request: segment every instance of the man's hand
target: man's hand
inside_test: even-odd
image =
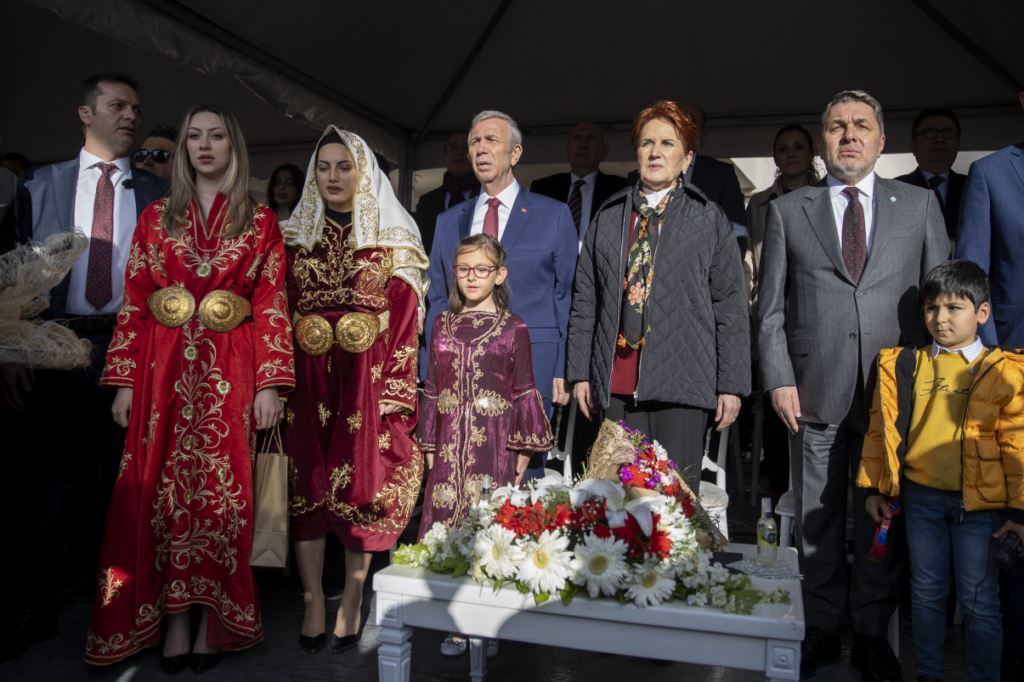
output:
[[[417,335],[423,335],[425,316],[425,311],[422,307],[418,307],[417,310],[417,324],[416,322]]]
[[[275,425],[282,419],[284,411],[284,404],[281,400],[276,388],[271,387],[262,389],[256,394],[253,405],[254,414],[257,430],[263,430]]]
[[[516,464],[516,473],[514,481],[514,485],[518,487],[523,480],[527,471],[531,458],[529,454],[518,454]]]
[[[19,411],[25,407],[22,397],[24,392],[30,392],[32,389],[30,373],[25,365],[17,364],[2,364],[0,368],[0,403]]]
[[[880,524],[883,518],[892,518],[887,499],[884,495],[878,494],[865,497],[865,509],[875,523]]]
[[[564,378],[554,378],[552,385],[552,403],[556,405],[566,405],[569,401],[570,396]]]
[[[799,432],[799,420],[802,416],[798,392],[796,386],[783,386],[772,390],[770,395],[773,408],[785,424],[792,434]]]
[[[1007,532],[1011,532],[1015,534],[1022,540],[1024,540],[1024,525],[1013,522],[1014,521],[1007,520],[992,536],[998,538],[1004,536]]]
[[[134,389],[129,387],[120,387],[117,391],[111,409],[113,418],[116,423],[122,427],[128,428],[129,418],[133,396]]]
[[[717,408],[715,417],[715,421],[717,425],[716,430],[721,432],[727,429],[737,418],[741,404],[741,400],[738,396],[731,394],[719,394],[717,398]]]
[[[591,399],[590,383],[586,381],[582,381],[576,383],[573,389],[573,395],[577,401],[579,410],[588,420],[592,420],[591,413],[593,406]]]

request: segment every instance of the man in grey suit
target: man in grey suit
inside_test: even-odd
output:
[[[759,360],[764,388],[770,392],[773,407],[790,430],[791,477],[796,501],[796,535],[801,557],[807,628],[802,657],[802,676],[813,676],[818,666],[839,660],[839,627],[849,602],[855,636],[851,662],[867,680],[901,680],[899,664],[883,636],[896,605],[899,566],[898,537],[881,564],[866,561],[875,531],[858,493],[854,494],[855,550],[852,583],[848,588],[846,574],[846,503],[852,472],[856,472],[868,419],[867,397],[874,379],[876,355],[881,348],[901,344],[924,344],[928,338],[917,306],[917,290],[921,277],[947,257],[948,243],[941,209],[933,192],[876,176],[873,169],[885,143],[881,105],[864,91],[843,91],[834,96],[824,110],[817,147],[829,174],[822,183],[790,192],[770,203],[762,259],[762,274],[756,318]]]
[[[80,229],[89,237],[89,245],[68,276],[50,292],[49,318],[58,319],[92,344],[91,366],[67,371],[35,371],[31,390],[23,396],[26,445],[17,450],[33,456],[16,458],[27,497],[23,511],[27,532],[23,581],[19,583],[27,617],[45,621],[31,627],[37,633],[51,634],[63,578],[83,590],[82,598],[94,588],[95,565],[107,506],[124,443],[124,431],[114,423],[110,411],[114,393],[97,385],[123,296],[124,276],[131,239],[140,212],[166,192],[166,182],[144,171],[130,168],[129,158],[141,114],[137,83],[128,76],[113,73],[96,75],[84,81],[77,113],[84,133],[84,144],[75,159],[39,168],[26,185],[31,199],[32,238],[38,241],[58,232]]]

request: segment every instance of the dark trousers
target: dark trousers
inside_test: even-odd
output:
[[[847,580],[846,539],[847,503],[851,480],[859,467],[864,434],[843,425],[801,423],[800,432],[790,436],[791,470],[796,503],[795,524],[796,545],[800,553],[806,624],[833,633],[838,631],[848,605],[855,634],[870,636],[885,636],[889,620],[898,604],[899,590],[905,559],[905,536],[902,516],[897,516],[890,528],[886,556],[882,562],[868,562],[867,556],[874,539],[875,526],[864,508],[865,491],[853,487],[854,550],[852,579]]]
[[[681,476],[694,493],[699,493],[705,432],[708,420],[708,412],[702,409],[654,401],[634,401],[632,397],[612,394],[608,408],[604,412],[603,417],[617,421],[622,419],[628,427],[641,431],[661,444],[675,463]]]
[[[125,441],[125,431],[113,421],[111,411],[115,390],[97,386],[111,335],[112,319],[97,328],[79,329],[78,334],[93,343],[91,364],[88,368],[69,370],[39,370],[34,373],[32,390],[26,398],[24,429],[20,439],[20,484],[25,488],[22,504],[24,519],[24,598],[26,602],[47,608],[57,606],[62,586],[93,585],[109,502]]]

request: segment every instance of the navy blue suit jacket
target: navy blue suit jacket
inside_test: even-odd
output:
[[[961,204],[961,213],[955,257],[973,261],[989,273],[992,314],[989,322],[980,329],[980,337],[989,348],[999,345],[1024,348],[1024,220],[1024,141],[1002,149],[973,163],[969,171]]]
[[[508,282],[511,294],[510,309],[526,323],[530,335],[534,381],[550,413],[552,379],[565,377],[565,353],[571,294],[578,252],[576,230],[567,206],[563,203],[528,191],[521,187],[500,240],[507,252]],[[453,262],[459,239],[469,236],[476,200],[468,200],[438,215],[430,258],[427,318],[424,326],[428,348],[434,319],[447,308],[450,291],[454,285]],[[421,371],[426,372],[426,362]]]

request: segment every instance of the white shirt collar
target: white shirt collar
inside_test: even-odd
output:
[[[968,363],[972,362],[986,349],[980,338],[976,337],[975,341],[971,344],[963,348],[951,350],[942,346],[933,340],[932,349],[932,358],[937,357],[940,353],[961,354]]]
[[[105,162],[104,160],[87,151],[83,147],[80,152],[79,159],[79,169],[80,171],[92,168],[96,164]],[[131,177],[129,157],[123,157],[112,161],[117,167],[119,173],[124,174],[128,177]]]
[[[854,186],[869,199],[873,196],[874,192],[876,175],[873,171],[865,176],[862,180]],[[827,177],[827,185],[832,196],[834,197],[840,194],[847,185],[841,182],[829,174]]]
[[[662,190],[651,192],[642,191],[647,201],[647,205],[653,207],[657,206],[667,193],[673,189],[674,189],[675,185],[674,185]]]
[[[581,180],[585,183],[583,184],[593,187],[596,181],[597,171],[595,171],[583,177],[578,176],[574,173],[570,173],[570,189],[577,180]]]
[[[510,185],[496,195],[496,198],[500,201],[502,206],[510,210],[520,191],[520,185],[516,179]],[[477,209],[486,205],[488,199],[490,198],[482,188],[477,200]]]

